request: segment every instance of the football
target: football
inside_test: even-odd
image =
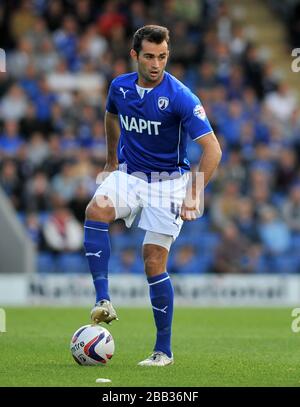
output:
[[[74,359],[78,364],[87,366],[98,365],[104,365],[112,358],[115,349],[114,340],[110,332],[106,329],[99,325],[86,325],[79,328],[74,334],[71,340],[70,347],[71,352]]]

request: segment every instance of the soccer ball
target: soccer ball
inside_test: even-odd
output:
[[[109,331],[99,325],[86,325],[79,328],[74,334],[71,340],[70,347],[71,352],[74,359],[78,364],[87,366],[98,365],[104,365],[112,358],[115,347],[113,338]]]

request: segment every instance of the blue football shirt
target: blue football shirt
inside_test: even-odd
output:
[[[135,72],[118,76],[112,82],[108,94],[106,110],[111,113],[118,115],[121,131],[118,148],[118,159],[120,164],[127,164],[127,173],[140,172],[145,173],[149,179],[151,172],[159,173],[163,172],[172,173],[177,172],[181,174],[191,169],[186,149],[189,136],[195,140],[213,131],[200,100],[182,83],[169,73],[164,72],[163,80],[155,87],[141,98],[137,91],[136,85],[139,75]]]

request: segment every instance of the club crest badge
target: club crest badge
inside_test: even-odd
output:
[[[169,99],[166,97],[163,96],[158,98],[158,106],[160,110],[164,110],[168,107],[169,103]]]

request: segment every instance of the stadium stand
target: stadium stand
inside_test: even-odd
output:
[[[286,51],[272,60],[266,31],[257,29],[254,36],[252,16],[238,7],[234,1],[165,0],[130,1],[56,0],[13,0],[0,3],[0,47],[7,51],[7,74],[0,73],[0,186],[8,197],[38,252],[38,269],[40,273],[88,272],[82,245],[82,228],[85,207],[96,187],[96,177],[105,164],[105,139],[103,121],[107,88],[114,77],[133,69],[128,55],[131,34],[141,25],[153,23],[169,26],[171,34],[171,57],[168,70],[193,90],[201,99],[223,149],[222,163],[214,180],[205,191],[205,215],[193,223],[186,223],[171,251],[169,270],[173,274],[230,273],[300,273],[300,166],[300,109],[294,85],[295,75],[286,74],[288,49],[299,44],[299,21],[291,11],[300,5],[292,0],[281,21],[276,16],[276,41],[285,45]],[[118,220],[111,227],[113,254],[110,267],[112,273],[143,273],[140,251],[143,233],[135,227],[129,230]],[[253,9],[259,7],[262,24],[284,4],[278,1],[260,2],[249,2]],[[201,152],[198,146],[191,142],[188,151],[192,166],[198,161]],[[290,33],[283,27],[291,21]]]

